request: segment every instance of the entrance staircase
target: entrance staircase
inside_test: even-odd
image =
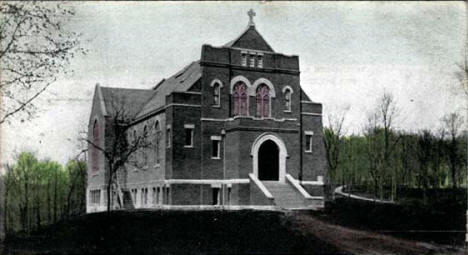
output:
[[[279,207],[286,209],[300,209],[308,207],[308,204],[305,198],[298,192],[294,188],[291,184],[286,182],[270,181],[262,181],[262,182],[266,188],[271,194],[274,198],[274,203]]]
[[[250,198],[251,202],[263,205],[271,205],[281,209],[296,210],[300,209],[311,210],[318,210],[323,209],[323,197],[319,196],[312,197],[300,184],[298,180],[294,179],[291,175],[287,174],[285,176],[285,181],[273,181],[259,180],[253,173],[249,174],[251,194]]]

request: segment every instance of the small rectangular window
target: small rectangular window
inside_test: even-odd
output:
[[[250,67],[255,67],[255,55],[250,55]]]
[[[193,147],[193,141],[194,125],[192,124],[186,124],[184,125],[185,131],[185,142],[184,147]]]
[[[186,128],[185,131],[185,147],[193,147],[193,129],[189,128]]]
[[[312,152],[312,136],[313,138],[312,134],[306,134],[305,137],[305,151],[308,152]]]
[[[263,68],[263,57],[262,55],[258,55],[257,58],[257,67],[262,68]]]
[[[247,54],[245,53],[241,53],[241,65],[243,66],[247,66]]]
[[[98,204],[99,206],[100,202],[100,190],[91,190],[90,193],[90,203],[93,204]]]
[[[220,157],[220,140],[212,140],[212,158],[215,159],[219,159]]]

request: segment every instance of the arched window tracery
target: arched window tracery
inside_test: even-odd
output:
[[[257,116],[262,118],[271,116],[270,115],[270,90],[268,86],[264,84],[258,86],[256,93],[257,109]]]
[[[233,90],[234,111],[234,115],[237,116],[247,116],[248,114],[248,99],[247,86],[244,82],[239,82],[234,85]]]

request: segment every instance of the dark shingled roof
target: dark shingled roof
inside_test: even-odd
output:
[[[166,96],[173,92],[184,92],[190,89],[191,86],[198,81],[201,77],[201,67],[199,61],[195,61],[185,67],[180,71],[169,78],[165,80],[155,88],[155,92],[150,100],[149,100],[138,114],[137,117],[141,117],[154,111],[162,107],[166,104]]]
[[[135,89],[119,88],[105,87],[101,87],[101,91],[107,112],[112,116],[116,110],[122,109],[120,108],[124,106],[130,118],[134,118],[142,108],[149,99],[154,95],[155,91],[148,89]]]
[[[254,26],[249,25],[247,28],[244,32],[240,34],[240,36],[224,45],[226,47],[233,47],[249,49],[266,51],[269,52],[275,52],[272,48],[266,41],[262,36],[256,29],[255,26]]]

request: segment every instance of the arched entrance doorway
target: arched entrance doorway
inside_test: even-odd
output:
[[[275,142],[271,140],[266,140],[268,141],[263,142],[260,147],[258,153],[258,176],[259,180],[279,181],[279,149]]]
[[[251,154],[253,161],[253,174],[260,180],[267,180],[284,182],[286,173],[286,164],[287,152],[286,147],[284,143],[280,137],[273,133],[264,133],[257,138],[252,145]]]

